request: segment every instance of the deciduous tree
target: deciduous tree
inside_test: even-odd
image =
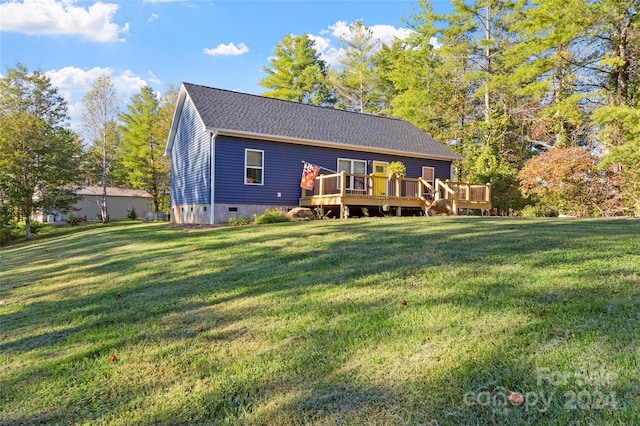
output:
[[[598,158],[586,149],[577,147],[571,148],[560,148],[556,147],[529,160],[519,172],[520,188],[526,195],[536,197],[545,204],[563,213],[582,216],[592,215],[593,210],[599,210],[604,201],[603,195],[604,177],[596,169]]]
[[[51,84],[49,79],[40,71],[29,72],[26,67],[19,64],[14,68],[7,69],[6,77],[0,78],[0,191],[4,200],[25,220],[26,228],[25,236],[28,241],[31,237],[31,217],[34,212],[57,210],[65,212],[70,210],[76,200],[73,190],[78,177],[82,150],[78,137],[64,126],[67,119],[67,105],[64,99]]]
[[[90,148],[99,162],[98,166],[101,174],[102,197],[99,202],[102,222],[107,223],[109,219],[107,200],[107,189],[108,177],[118,156],[121,144],[118,126],[118,119],[119,103],[114,83],[108,75],[102,75],[93,83],[91,90],[84,96],[83,105],[82,127],[86,136],[91,144]]]

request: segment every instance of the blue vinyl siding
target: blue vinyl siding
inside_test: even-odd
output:
[[[210,134],[203,129],[203,125],[191,100],[187,98],[184,103],[176,133],[171,156],[171,205],[198,204],[210,204]]]
[[[422,166],[435,167],[435,178],[450,179],[450,161],[419,159],[401,156],[377,154],[355,151],[298,145],[294,144],[219,136],[215,142],[215,180],[216,184],[215,203],[261,204],[282,205],[297,205],[301,194],[300,183],[302,171],[302,160],[333,170],[337,170],[337,158],[343,158],[368,161],[402,161],[407,169],[407,177],[418,177],[422,175]],[[264,182],[262,186],[244,184],[244,157],[246,148],[264,150]],[[367,173],[371,173],[371,164],[368,162]],[[322,169],[321,174],[331,173]],[[276,196],[281,192],[281,197]]]

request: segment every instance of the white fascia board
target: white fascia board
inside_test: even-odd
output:
[[[164,154],[165,157],[170,157],[175,138],[176,133],[182,111],[187,94],[185,89],[184,84],[182,84],[179,92],[178,99],[173,115],[172,120],[169,136],[168,136],[166,148]]]
[[[248,139],[259,139],[267,141],[281,142],[302,145],[322,147],[344,149],[355,151],[394,155],[418,158],[438,160],[453,161],[460,159],[456,157],[449,157],[402,151],[398,151],[392,150],[339,143],[322,141],[301,139],[256,133],[233,130],[208,128],[206,130],[212,133],[216,132],[221,135],[250,138]]]

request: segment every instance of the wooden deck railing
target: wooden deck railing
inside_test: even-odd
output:
[[[479,184],[465,183],[436,179],[433,185],[422,178],[390,178],[370,175],[341,172],[332,174],[319,175],[316,179],[313,194],[307,194],[307,190],[302,191],[301,199],[310,202],[310,198],[315,199],[318,205],[324,199],[343,208],[348,203],[357,203],[359,199],[363,205],[373,205],[378,202],[396,201],[392,205],[401,206],[420,205],[426,209],[435,201],[444,199],[453,213],[457,214],[458,208],[487,209],[491,208],[491,184]]]
[[[457,212],[459,208],[484,209],[491,209],[491,184],[477,184],[457,182],[452,182],[448,180],[443,181],[436,178],[435,187],[435,200],[444,199],[450,207],[453,212]]]
[[[433,194],[435,189],[426,181],[421,178],[384,178],[372,175],[356,174],[342,172],[340,173],[320,175],[317,177],[312,196],[335,195],[343,194],[348,195],[361,195],[389,197],[408,197],[419,198],[428,193]],[[384,190],[375,187],[375,185],[384,185]]]

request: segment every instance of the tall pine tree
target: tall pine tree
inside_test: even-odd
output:
[[[378,86],[377,75],[374,69],[375,55],[380,46],[380,41],[374,37],[372,31],[361,21],[357,21],[349,26],[349,33],[339,38],[344,52],[338,58],[340,69],[335,72],[329,72],[330,81],[335,92],[336,102],[336,107],[351,111],[376,113],[380,111],[381,107],[377,90]]]
[[[288,34],[275,46],[275,56],[269,60],[269,66],[262,69],[268,75],[258,83],[262,86],[270,90],[261,94],[268,97],[318,105],[332,104],[332,98],[329,91],[327,76],[327,66],[315,48],[315,42],[305,34],[299,35]]]
[[[151,87],[145,85],[138,94],[132,96],[131,103],[127,107],[127,112],[120,114],[121,130],[123,138],[122,153],[122,164],[126,173],[127,181],[132,188],[144,189],[153,196],[155,213],[160,209],[160,195],[167,187],[167,161],[163,155],[164,142],[163,135],[160,131],[159,115],[160,101]]]

